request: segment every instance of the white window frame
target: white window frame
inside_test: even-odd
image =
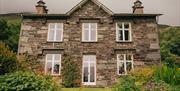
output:
[[[96,74],[96,72],[97,68],[96,70],[97,66],[96,68],[97,64],[97,59],[93,60],[93,61],[88,59],[88,61],[84,61],[84,57],[87,56],[95,56],[96,59],[96,55],[83,55],[83,57],[82,61],[83,59],[82,64],[82,84],[85,85],[96,85],[96,77],[97,79]],[[94,75],[95,75],[94,82],[84,82],[84,77],[83,79],[84,73],[84,62],[87,62],[88,63],[88,67],[90,67],[90,63],[94,63],[95,64],[94,67],[95,70]],[[90,76],[88,74],[88,80],[90,80]],[[90,68],[88,68],[88,71],[90,71]]]
[[[116,23],[116,41],[119,42],[132,42],[132,27],[130,22],[118,22],[122,24],[122,28],[120,28],[118,27],[118,23]],[[128,30],[129,32],[129,40],[125,40],[125,31]],[[123,33],[122,37],[123,35],[123,40],[119,40],[119,33],[120,35],[119,30],[122,30]],[[124,25],[128,23],[129,24],[129,28],[127,30],[127,27],[126,29]]]
[[[48,55],[52,55],[53,59],[52,57],[52,60],[47,60],[47,55],[49,54],[46,54],[46,58],[45,67],[45,74],[47,74],[47,63],[49,62],[53,63],[51,65],[52,68],[51,73],[50,75],[57,76],[61,74],[61,63],[62,57],[61,59],[61,54],[57,54],[60,55],[60,60],[55,60],[55,55],[58,55],[56,54],[50,54]],[[60,65],[59,69],[59,73],[58,74],[54,74],[53,70],[54,72],[54,64],[55,62],[59,62],[59,67]]]
[[[120,75],[127,75],[127,66],[126,68],[127,64],[125,63],[130,62],[131,62],[132,66],[131,64],[132,69],[130,70],[134,70],[134,63],[133,59],[134,61],[133,56],[133,54],[121,54],[117,54],[117,74]],[[120,61],[122,63],[124,63],[124,71],[125,73],[124,74],[120,74],[119,71],[119,65]],[[131,55],[131,58],[132,60],[126,60],[126,55]],[[123,57],[125,59],[121,60],[119,58],[119,57],[121,55],[123,55]]]
[[[82,42],[97,42],[98,38],[97,25],[97,23],[82,23]],[[96,26],[96,30],[95,28],[96,35],[94,36],[96,36],[95,40],[91,40],[91,24],[95,24]],[[88,24],[89,29],[88,30],[89,33],[88,34],[89,38],[88,36],[88,40],[85,40],[85,34],[84,36],[85,31],[84,26],[86,24]]]
[[[48,24],[48,28],[47,41],[50,42],[62,42],[63,41],[63,37],[64,27],[63,23],[50,23]],[[62,35],[60,39],[61,40],[56,40],[57,36],[55,35],[57,35],[56,32],[58,31],[62,31],[61,34],[62,32],[61,36]],[[54,36],[53,40],[50,40],[49,38],[50,36],[49,35],[50,31],[54,31]],[[50,28],[50,25],[53,24],[55,25],[55,28],[53,29]],[[57,26],[59,24],[63,27],[59,29],[57,29]]]

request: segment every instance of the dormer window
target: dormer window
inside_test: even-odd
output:
[[[132,41],[131,28],[131,23],[119,22],[120,23],[116,23],[116,41],[119,42],[131,42]]]
[[[83,23],[82,26],[82,41],[85,42],[97,42],[97,23]]]
[[[63,40],[63,23],[49,23],[48,32],[48,36],[47,41],[50,42],[62,42]]]

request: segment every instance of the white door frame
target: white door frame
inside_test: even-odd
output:
[[[83,57],[82,66],[82,84],[85,85],[96,85],[96,58],[95,60],[91,60],[89,59],[85,61]],[[84,82],[84,63],[88,63],[88,82]],[[90,64],[93,63],[94,63],[94,74],[95,78],[94,76],[94,82],[90,82]],[[97,57],[94,55],[85,55],[82,57],[87,56],[94,56]]]

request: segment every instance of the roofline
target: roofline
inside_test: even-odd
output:
[[[88,0],[82,0],[81,2],[76,5],[70,10],[65,14],[70,15],[75,11],[80,8],[82,8],[80,7],[88,1],[90,0]],[[91,0],[93,2],[100,7],[102,7],[103,11],[104,10],[111,15],[115,14],[108,8],[97,0]]]
[[[69,16],[65,14],[22,14],[22,18],[25,19],[30,19],[37,18],[35,19],[39,18],[43,18],[54,19],[67,19]]]
[[[141,14],[127,13],[116,13],[111,16],[113,17],[143,17],[156,16],[160,16],[164,14],[152,14],[144,13],[146,14]]]
[[[70,17],[70,15],[64,14],[22,14],[22,18],[24,19],[29,18],[29,19],[34,18],[42,18],[57,19],[66,19]],[[126,13],[116,13],[110,16],[117,18],[126,17],[154,17],[163,15],[161,14],[140,14]]]

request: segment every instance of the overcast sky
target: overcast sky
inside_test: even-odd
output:
[[[145,8],[144,7],[144,12],[147,13],[159,13],[164,14],[164,15],[160,17],[159,23],[162,24],[166,24],[176,26],[180,26],[180,0],[140,0],[142,1]],[[39,0],[0,0],[0,14],[9,13],[28,12],[35,12],[35,8],[36,2]],[[82,0],[43,0],[48,4],[46,4],[49,10],[49,13],[65,13],[69,10],[75,5]],[[112,10],[113,12],[118,13],[132,13],[132,10],[133,2],[137,0],[98,0]]]

